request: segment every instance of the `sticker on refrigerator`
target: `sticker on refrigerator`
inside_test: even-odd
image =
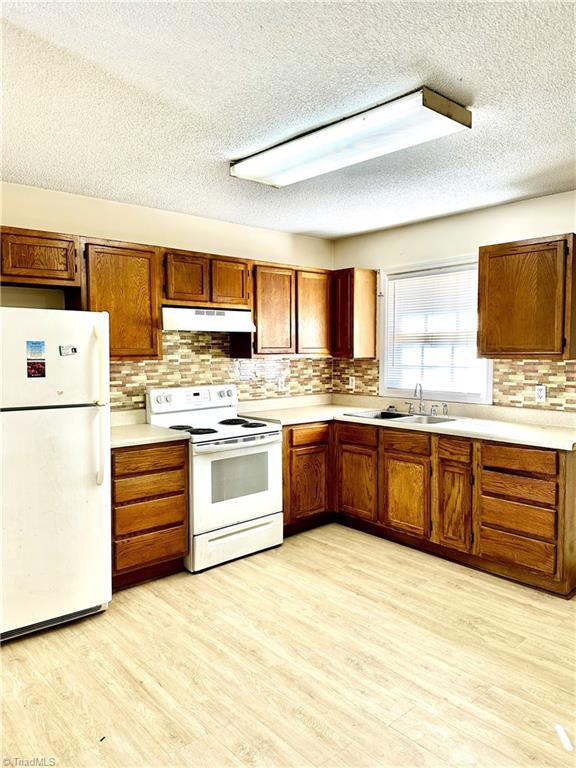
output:
[[[39,341],[29,340],[26,342],[27,360],[27,378],[46,378],[45,341]]]

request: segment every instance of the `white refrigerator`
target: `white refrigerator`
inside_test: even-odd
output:
[[[108,314],[102,313],[0,307],[0,346],[1,382],[0,401],[2,563],[1,628],[2,640],[103,610],[111,598],[111,527]]]

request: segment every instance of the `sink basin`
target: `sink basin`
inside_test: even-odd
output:
[[[368,411],[370,412],[354,413],[348,413],[343,415],[358,417],[373,419],[380,419],[384,420],[393,419],[406,418],[406,414],[401,413],[397,412],[383,411]]]
[[[454,418],[426,415],[412,415],[410,416],[403,416],[401,420],[405,423],[424,424],[437,424],[454,421]]]

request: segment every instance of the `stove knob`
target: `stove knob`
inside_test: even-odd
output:
[[[232,397],[233,395],[233,390],[229,389],[228,389],[226,393],[228,397]]]
[[[162,395],[157,395],[156,397],[155,395],[155,400],[158,404],[162,403],[163,398]]]
[[[226,394],[224,390],[220,390],[218,393],[219,397],[221,398],[225,397],[225,393]]]
[[[165,398],[164,397],[166,403],[171,403],[172,401],[172,396],[170,395],[166,395]]]

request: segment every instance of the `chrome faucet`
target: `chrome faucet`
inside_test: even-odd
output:
[[[425,413],[425,410],[423,398],[423,389],[421,383],[417,383],[414,390],[414,397],[419,399],[418,413],[422,415]]]
[[[430,413],[432,416],[436,416],[438,412],[438,405],[436,404],[434,404],[431,406]]]
[[[405,403],[408,407],[408,415],[413,415],[414,413],[414,404],[410,401],[405,401]]]
[[[443,416],[448,416],[448,404],[445,402],[443,402],[442,405],[442,412]]]

